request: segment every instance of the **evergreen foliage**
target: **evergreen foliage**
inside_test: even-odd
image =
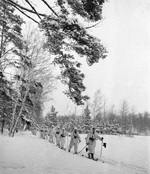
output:
[[[75,15],[79,15],[84,18],[85,18],[90,21],[97,21],[102,19],[102,6],[105,1],[106,0],[89,0],[91,1],[87,0],[57,0],[57,1],[59,5],[60,7],[61,5],[61,11],[66,14],[69,14],[68,8],[66,7],[71,7],[72,13]]]
[[[100,58],[104,58],[107,56],[105,55],[106,51],[105,48],[100,44],[100,40],[99,40],[88,34],[85,28],[81,26],[76,18],[70,18],[63,14],[58,17],[52,16],[48,16],[44,18],[41,22],[41,27],[45,32],[46,36],[48,37],[47,42],[45,45],[46,49],[47,47],[51,53],[55,55],[54,63],[60,66],[61,72],[61,78],[62,83],[68,85],[68,89],[64,93],[78,105],[82,105],[84,100],[85,101],[89,99],[88,95],[83,96],[82,93],[86,89],[84,85],[83,84],[84,75],[80,70],[81,63],[76,60],[75,59],[75,53],[82,57],[86,57],[87,63],[90,65],[99,61]]]
[[[49,15],[38,13],[30,1],[25,1],[31,8],[31,10],[23,7],[15,1],[11,0],[2,0],[0,3],[0,33],[1,31],[0,40],[0,71],[4,71],[7,66],[13,66],[18,69],[21,73],[16,74],[15,79],[15,85],[17,84],[15,91],[16,95],[14,102],[14,106],[12,111],[11,126],[11,132],[14,134],[15,129],[21,117],[37,119],[36,115],[42,115],[37,113],[41,111],[41,101],[40,99],[45,88],[45,85],[33,75],[36,71],[33,72],[33,67],[35,66],[31,57],[35,55],[31,49],[32,45],[22,38],[21,29],[21,25],[23,24],[23,20],[18,15],[14,14],[15,8],[35,22],[38,22],[21,10],[24,10],[35,14],[40,18],[39,26],[44,32],[47,39],[44,45],[43,49],[48,49],[50,54],[54,56],[54,64],[58,65],[60,66],[61,74],[60,78],[62,82],[68,86],[67,90],[63,92],[73,101],[78,105],[83,105],[85,101],[89,99],[89,97],[83,94],[86,88],[83,83],[84,75],[80,70],[81,64],[76,57],[85,57],[89,65],[91,65],[106,57],[106,50],[98,39],[89,34],[84,26],[82,26],[78,20],[78,15],[89,22],[95,22],[102,19],[102,6],[104,2],[99,0],[87,1],[56,0],[57,14],[45,0],[40,0],[51,10],[52,14]],[[52,119],[53,124],[56,125],[55,110],[52,109],[54,119]],[[17,60],[10,59],[15,55]],[[40,70],[44,70],[43,66]],[[2,85],[4,87],[4,81]]]
[[[76,121],[76,115],[74,113],[70,115],[69,124],[69,129],[71,132],[74,128],[75,127],[77,126]]]
[[[44,120],[44,124],[49,127],[53,125],[56,126],[58,121],[57,120],[57,116],[58,112],[54,110],[56,109],[54,107],[53,104],[49,113],[48,112]]]
[[[105,0],[90,0],[92,1],[84,0],[79,1],[77,0],[74,1],[70,0],[55,0],[56,11],[52,8],[50,4],[45,0],[41,0],[50,10],[52,14],[49,15],[38,13],[35,6],[30,3],[30,1],[26,1],[31,8],[32,9],[28,9],[15,2],[11,0],[7,2],[25,15],[34,21],[38,23],[37,21],[26,14],[21,10],[29,11],[28,12],[36,14],[40,20],[39,24],[40,28],[44,31],[47,40],[45,44],[45,48],[48,48],[50,53],[54,55],[54,63],[59,65],[61,73],[60,79],[67,87],[66,91],[63,92],[74,102],[78,105],[82,105],[89,99],[88,95],[82,95],[86,88],[83,83],[84,78],[84,74],[83,74],[80,69],[81,64],[76,57],[82,57],[86,58],[88,65],[92,65],[102,59],[106,58],[106,48],[102,45],[100,40],[94,37],[88,33],[87,28],[82,25],[78,19],[79,15],[86,23],[101,21],[102,17],[102,7]]]
[[[9,54],[15,54],[15,50],[18,49],[23,49],[22,35],[21,32],[21,26],[23,23],[23,22],[22,18],[18,15],[14,14],[15,8],[12,7],[8,2],[9,1],[0,1],[0,40],[0,70],[3,70],[8,64],[11,65],[16,66],[17,62],[14,60],[9,60],[11,59],[9,58],[13,56]]]
[[[14,104],[14,98],[13,98],[15,95],[15,90],[14,92],[11,88],[11,84],[12,85],[1,72],[0,75],[0,117],[1,129],[1,133],[3,133],[3,130],[6,125],[9,128],[11,121],[12,112]]]
[[[91,129],[92,125],[92,123],[90,113],[89,106],[87,105],[84,111],[84,131],[87,132]]]

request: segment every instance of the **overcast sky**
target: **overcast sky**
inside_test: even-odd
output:
[[[118,108],[120,107],[120,103],[125,99],[128,101],[130,108],[134,107],[137,113],[138,112],[150,111],[150,0],[109,0],[109,2],[105,3],[103,10],[103,14],[104,20],[99,26],[94,29],[93,34],[101,39],[102,42],[106,47],[108,51],[108,57],[104,60],[100,60],[99,64],[96,64],[91,67],[85,64],[81,67],[86,76],[84,82],[87,88],[85,93],[92,98],[97,89],[101,89],[101,91],[105,96],[107,100],[108,106],[114,104]],[[65,114],[66,112],[73,111],[72,103],[62,94],[62,85],[59,85],[59,89],[53,95],[55,100],[53,103],[56,108],[60,114]],[[45,106],[48,106],[52,103],[50,103]]]
[[[137,112],[150,111],[150,44],[150,0],[110,0],[104,4],[103,10],[103,14],[104,20],[96,27],[90,31],[96,36],[101,39],[102,43],[106,47],[108,52],[108,56],[105,60],[101,60],[96,64],[90,67],[84,63],[83,64],[82,69],[86,76],[84,83],[86,87],[86,94],[92,98],[97,89],[101,89],[101,91],[105,96],[107,100],[108,105],[114,104],[118,109],[122,100],[126,99],[128,101],[130,108],[134,107]],[[74,110],[72,103],[61,91],[65,89],[60,83],[57,90],[53,93],[54,101],[46,104],[46,112],[50,108],[52,104],[60,114],[65,114]],[[48,9],[44,9],[44,6],[40,7],[41,11],[48,11]]]

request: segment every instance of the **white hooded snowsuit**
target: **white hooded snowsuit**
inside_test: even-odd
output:
[[[50,127],[49,134],[49,142],[54,143],[55,143],[55,128],[53,126],[51,129]]]
[[[95,132],[90,131],[87,135],[86,140],[87,145],[88,143],[89,154],[95,154],[96,140],[97,139],[102,140],[102,138]]]
[[[59,148],[60,146],[60,135],[61,131],[60,128],[56,128],[55,131],[56,144]]]
[[[60,148],[63,149],[64,149],[65,144],[66,140],[66,136],[68,135],[66,131],[64,130],[62,130],[60,134]]]
[[[74,146],[74,153],[77,153],[78,147],[79,142],[81,141],[79,133],[76,131],[75,133],[75,129],[71,134],[70,136],[71,138],[68,151],[70,151],[73,146]]]

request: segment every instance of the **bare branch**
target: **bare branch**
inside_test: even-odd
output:
[[[1,58],[3,57],[11,51],[14,51],[12,50],[16,48],[17,47],[13,47],[11,48],[4,53]]]
[[[40,0],[45,3],[48,8],[58,17],[57,13],[51,8],[53,7],[49,7],[51,6],[44,0]]]
[[[36,23],[39,24],[36,20],[31,17],[21,10],[20,11],[19,7],[17,7],[15,3],[11,3],[11,2],[9,3],[13,6],[19,11],[27,17]]]
[[[41,21],[41,18],[37,11],[36,10],[28,0],[25,0],[30,6],[32,8],[35,13],[39,18]]]
[[[88,29],[92,28],[96,26],[104,20],[104,17],[102,20],[91,26],[84,28],[87,29]]]
[[[34,14],[36,13],[34,11],[24,7],[19,4],[14,2],[11,0],[8,1],[9,4],[13,4],[13,5],[15,8],[18,7],[21,9]],[[38,12],[39,15],[44,17],[46,15]]]

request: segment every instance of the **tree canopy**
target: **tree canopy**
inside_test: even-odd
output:
[[[83,94],[86,88],[83,83],[84,78],[84,74],[80,71],[81,64],[78,57],[84,57],[90,66],[99,61],[99,59],[105,59],[107,51],[103,45],[102,45],[100,40],[94,37],[88,33],[88,28],[81,24],[80,19],[81,18],[87,23],[94,23],[94,25],[102,20],[102,7],[105,0],[70,0],[54,0],[55,8],[50,5],[47,0],[40,0],[50,9],[50,15],[39,13],[37,10],[37,5],[28,0],[24,0],[24,4],[30,5],[30,10],[24,6],[13,0],[1,0],[4,2],[9,4],[29,18],[35,22],[39,24],[39,26],[44,32],[47,37],[44,47],[48,49],[51,54],[54,55],[54,64],[59,65],[61,73],[60,79],[63,84],[67,85],[67,89],[64,92],[70,99],[78,105],[82,105],[89,97]],[[31,17],[31,13],[36,15],[39,19],[39,21]]]
[[[89,99],[88,95],[83,95],[86,88],[83,82],[85,76],[82,72],[80,59],[84,58],[89,66],[93,65],[95,63],[99,62],[99,59],[105,59],[107,51],[99,39],[91,35],[88,30],[98,24],[102,19],[102,7],[105,0],[52,0],[56,7],[51,7],[47,0],[38,0],[41,2],[50,10],[50,14],[43,13],[39,13],[37,9],[38,6],[37,1],[33,3],[31,0],[16,1],[17,0],[1,0],[0,3],[0,97],[1,103],[0,108],[2,128],[7,121],[10,131],[10,135],[14,135],[15,130],[22,117],[36,120],[39,124],[41,121],[42,101],[41,99],[44,95],[53,90],[53,76],[51,73],[51,66],[47,60],[49,58],[53,57],[53,64],[59,66],[60,70],[60,74],[59,78],[64,85],[68,86],[64,92],[72,101],[78,105],[83,105],[85,101]],[[44,40],[41,44],[41,37],[35,38],[31,30],[31,33],[27,32],[27,38],[22,31],[22,24],[25,23],[23,15],[27,17],[38,24],[38,28],[44,36]],[[11,76],[11,80],[7,79],[6,71],[13,67],[15,73]],[[52,83],[47,84],[47,81],[51,81]],[[19,10],[19,14],[15,12]],[[45,61],[47,62],[46,67],[45,66]],[[40,65],[38,68],[37,64]],[[44,72],[48,71],[46,74]]]

